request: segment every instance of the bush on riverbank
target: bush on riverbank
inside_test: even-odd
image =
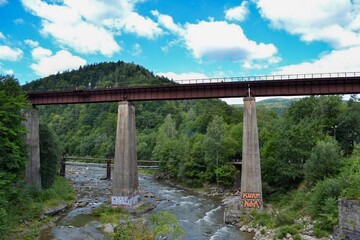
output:
[[[39,231],[40,226],[50,221],[50,218],[42,216],[42,212],[47,209],[52,207],[57,206],[61,203],[70,203],[75,200],[76,196],[69,184],[67,179],[60,177],[56,177],[53,185],[45,190],[29,187],[22,183],[13,183],[7,186],[8,202],[1,202],[0,215],[1,215],[0,226],[0,235],[5,237],[3,239],[33,239],[39,235]]]
[[[171,239],[180,239],[185,232],[180,226],[176,217],[176,216],[166,211],[154,213],[147,217],[137,218],[132,218],[131,214],[124,208],[120,207],[113,207],[102,204],[98,209],[93,210],[92,215],[99,217],[99,221],[104,224],[111,224],[114,228],[114,233],[107,233],[111,239],[118,240],[125,240],[129,239],[138,240],[153,240],[163,236],[171,237]]]
[[[338,224],[338,199],[342,198],[360,200],[360,149],[357,145],[352,156],[347,158],[343,159],[343,165],[338,174],[319,181],[311,188],[306,187],[302,184],[300,188],[287,193],[275,193],[267,197],[267,201],[272,206],[266,209],[262,212],[251,212],[251,220],[250,224],[253,226],[263,226],[269,228],[276,229],[275,235],[276,239],[282,239],[287,233],[292,234],[306,233],[320,237],[327,236],[333,232],[334,226]],[[247,223],[246,218],[242,218],[242,223]]]

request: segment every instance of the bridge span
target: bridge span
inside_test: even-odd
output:
[[[243,77],[199,79],[194,79],[175,82],[173,81],[168,84],[152,86],[141,86],[117,88],[69,90],[41,92],[29,92],[28,97],[33,105],[68,104],[83,103],[114,102],[125,101],[173,100],[215,98],[245,97],[250,96],[254,97],[277,96],[323,95],[338,94],[354,94],[360,92],[360,72],[352,72],[350,73],[305,74]]]

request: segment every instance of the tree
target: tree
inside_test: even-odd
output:
[[[207,128],[206,136],[204,141],[205,159],[207,164],[206,179],[215,183],[216,179],[216,168],[218,168],[220,162],[222,163],[223,158],[222,151],[224,140],[225,127],[224,122],[222,117],[215,115],[213,119],[210,123]]]
[[[334,176],[339,172],[341,165],[341,161],[340,148],[338,145],[337,141],[330,137],[327,137],[326,139],[318,142],[311,152],[310,158],[306,162],[304,166],[305,174],[305,180],[308,186],[314,186],[319,180],[323,180],[326,178]]]
[[[25,96],[21,89],[17,80],[11,76],[4,76],[0,75],[0,171],[5,171],[11,173],[22,175],[27,161],[27,150],[23,138],[27,131],[22,123],[23,119],[21,111],[29,106]]]
[[[57,171],[59,168],[61,157],[61,149],[60,144],[57,140],[55,136],[49,129],[46,125],[40,124],[40,166],[41,180],[41,184],[43,188],[47,188],[51,187],[54,182]]]

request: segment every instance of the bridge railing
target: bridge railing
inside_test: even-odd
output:
[[[360,77],[360,72],[338,72],[334,73],[320,73],[298,74],[288,74],[266,75],[259,75],[240,77],[224,77],[212,78],[194,79],[172,80],[175,82],[181,84],[194,84],[211,83],[234,82],[258,81],[277,80],[285,80],[308,79],[330,78],[351,77]]]
[[[111,179],[111,169],[114,162],[114,159],[110,158],[104,158],[84,157],[68,156],[64,156],[62,159],[61,163],[60,172],[60,176],[65,176],[66,169],[66,165],[68,161],[80,163],[101,164],[105,165],[106,163],[106,179],[109,180]],[[138,160],[138,163],[146,163],[143,165],[138,164],[138,168],[143,169],[158,169],[158,165],[159,161],[147,160]]]

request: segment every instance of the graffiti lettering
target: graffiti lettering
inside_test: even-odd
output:
[[[242,194],[242,202],[243,208],[253,208],[260,209],[262,205],[261,194],[256,192],[245,192],[243,193]]]
[[[141,196],[137,195],[132,197],[120,196],[112,196],[111,198],[111,202],[112,206],[131,206],[139,202],[140,201],[140,197]]]

